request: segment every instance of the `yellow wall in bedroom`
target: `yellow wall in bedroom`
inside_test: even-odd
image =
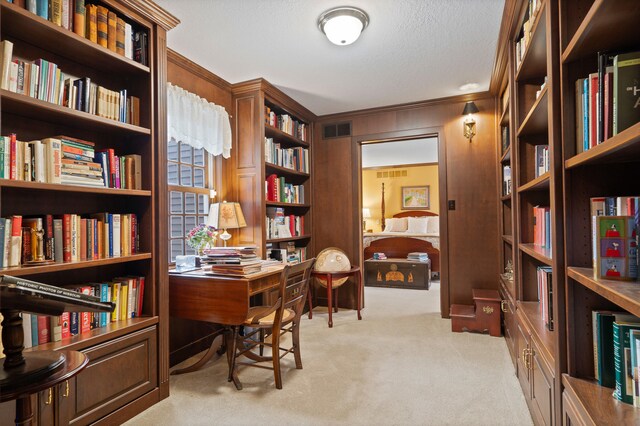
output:
[[[439,214],[438,164],[419,166],[409,166],[390,168],[374,168],[362,170],[363,200],[363,208],[370,208],[372,218],[366,220],[366,228],[377,232],[381,232],[381,188],[383,182],[385,187],[385,217],[388,218],[401,211],[401,186],[429,186],[429,211]],[[378,172],[386,172],[390,175],[392,171],[406,171],[406,177],[377,177]]]

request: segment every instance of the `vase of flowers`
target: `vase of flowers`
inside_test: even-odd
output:
[[[187,234],[186,239],[187,244],[194,249],[195,249],[198,255],[202,255],[206,247],[214,247],[218,233],[215,227],[201,224],[194,228]]]

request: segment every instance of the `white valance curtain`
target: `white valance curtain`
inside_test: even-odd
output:
[[[232,137],[229,116],[224,107],[216,105],[206,100],[177,86],[167,83],[167,89],[168,97],[167,101],[168,133],[169,140],[185,143],[198,149],[203,148],[212,155],[216,156],[221,154],[225,158],[229,158],[232,144]]]

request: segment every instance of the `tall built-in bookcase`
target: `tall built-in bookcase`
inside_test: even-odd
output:
[[[564,370],[564,263],[562,211],[562,146],[560,140],[559,79],[557,30],[557,2],[552,0],[526,1],[518,2],[511,27],[507,70],[503,80],[503,92],[511,89],[508,107],[498,111],[501,126],[511,126],[511,149],[505,152],[499,147],[500,168],[510,163],[512,179],[512,195],[506,195],[501,191],[500,212],[503,237],[502,268],[511,255],[514,268],[514,283],[499,277],[503,303],[505,336],[515,362],[516,372],[534,421],[539,424],[559,423],[561,390],[560,375]],[[550,292],[540,286],[539,277],[543,270],[547,275]],[[545,314],[550,311],[554,317],[551,322]]]
[[[576,124],[580,118],[576,87],[576,81],[598,71],[598,52],[617,53],[640,50],[640,34],[636,28],[640,19],[640,3],[635,0],[561,0],[559,10],[561,18],[559,31],[561,51],[558,60],[561,65],[562,91],[562,123],[565,221],[566,245],[566,302],[568,338],[566,374],[562,375],[563,393],[563,419],[570,424],[640,424],[640,409],[616,400],[612,395],[613,390],[599,385],[594,379],[594,340],[592,330],[592,310],[610,310],[627,312],[640,317],[640,287],[638,282],[611,281],[595,277],[592,262],[592,226],[590,197],[638,196],[640,192],[638,173],[640,169],[640,122],[581,153],[577,146],[580,139]]]
[[[236,116],[234,137],[236,141],[236,152],[233,156],[233,189],[232,193],[241,204],[248,226],[239,230],[234,240],[239,244],[256,244],[261,255],[265,257],[269,248],[284,249],[288,245],[295,245],[296,249],[305,250],[307,259],[313,256],[311,241],[312,228],[311,203],[313,189],[311,183],[312,127],[315,115],[290,98],[264,79],[260,79],[233,85],[234,112]],[[267,222],[272,218],[276,209],[292,220],[296,217],[302,217],[302,225],[297,233],[291,231],[291,236],[268,234]],[[295,150],[299,163],[306,149],[306,168],[293,167],[289,164],[281,163],[267,153],[270,148],[265,139],[270,139],[270,144],[278,144],[281,150]],[[278,117],[285,117],[289,120],[305,125],[304,133],[292,131],[295,127],[283,130],[278,127]],[[304,199],[286,200],[282,196],[290,191],[284,188],[283,183],[297,188],[298,193],[304,193]],[[277,183],[280,197],[276,200],[270,195],[274,189],[273,184],[269,177],[275,175],[281,180]],[[270,111],[275,115],[275,127],[269,117]]]
[[[142,189],[100,188],[0,179],[0,217],[76,214],[86,216],[102,212],[135,214],[138,218],[139,252],[134,255],[32,266],[21,266],[2,269],[0,274],[21,277],[58,286],[70,286],[109,281],[118,276],[145,276],[144,302],[141,317],[123,320],[59,341],[32,347],[28,351],[70,349],[87,353],[90,365],[77,376],[56,388],[34,395],[35,424],[56,424],[121,423],[168,395],[168,315],[166,256],[159,252],[162,244],[166,244],[166,217],[166,196],[158,192],[166,183],[166,149],[157,143],[165,138],[166,31],[179,22],[150,1],[142,0],[106,0],[101,3],[135,28],[148,34],[149,65],[143,65],[112,51],[6,1],[0,2],[2,39],[13,42],[13,56],[29,61],[42,58],[58,65],[63,71],[78,77],[90,77],[92,81],[105,87],[123,89],[140,99],[140,125],[133,125],[97,116],[6,90],[0,90],[2,118],[1,135],[16,133],[19,140],[28,141],[63,135],[94,142],[97,149],[113,148],[120,154],[139,154],[142,159]],[[8,403],[2,405],[2,412],[13,418]]]

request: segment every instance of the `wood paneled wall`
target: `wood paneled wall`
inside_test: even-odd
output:
[[[172,50],[168,50],[167,80],[171,83],[225,108],[231,115],[233,111],[231,84]],[[169,344],[170,356],[170,365],[174,365],[209,347],[213,338],[212,334],[215,329],[215,325],[175,318],[170,318],[170,340]],[[217,200],[225,199],[229,189],[225,182],[231,182],[229,166],[218,156],[214,161],[214,187],[218,194]]]
[[[450,303],[471,303],[471,288],[497,289],[498,261],[497,219],[495,208],[497,203],[495,98],[488,94],[479,94],[472,97],[459,97],[320,117],[315,127],[313,164],[314,168],[314,196],[313,205],[314,225],[313,240],[316,254],[325,247],[334,246],[342,248],[350,257],[362,263],[362,243],[359,237],[360,219],[360,143],[366,141],[405,138],[426,134],[438,134],[440,147],[440,196],[456,202],[454,211],[447,210],[446,199],[441,199],[441,220],[448,229],[448,237],[442,241],[443,252],[448,247],[449,257],[442,262],[442,315],[448,318]],[[470,144],[463,136],[463,118],[461,114],[466,100],[474,100],[480,111],[475,117],[478,133]],[[352,136],[325,140],[321,136],[323,124],[352,121]]]

